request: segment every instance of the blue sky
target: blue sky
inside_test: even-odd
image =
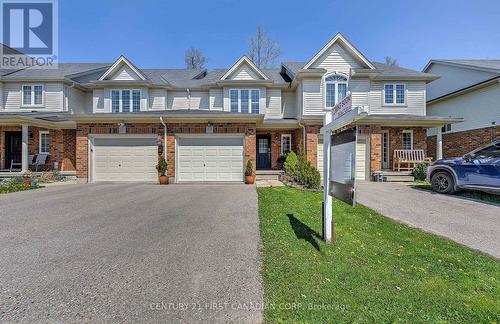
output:
[[[122,53],[141,68],[182,68],[185,49],[192,46],[200,48],[208,58],[207,68],[229,67],[243,54],[247,53],[249,39],[259,24],[277,41],[283,52],[281,60],[308,61],[338,30],[372,61],[382,61],[386,55],[396,58],[401,66],[421,70],[430,58],[500,58],[500,0],[466,0],[360,1],[356,0],[330,1],[229,1],[223,0],[185,1],[119,0],[59,0],[59,51],[61,62],[112,62]]]

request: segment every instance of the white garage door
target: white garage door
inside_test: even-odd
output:
[[[179,137],[177,140],[177,181],[182,182],[196,181],[201,182],[222,181],[239,182],[243,181],[243,137],[207,137]]]
[[[103,181],[146,182],[156,182],[158,178],[158,174],[155,167],[158,161],[158,150],[155,138],[125,138],[94,138],[93,159],[94,166],[93,181],[96,182]]]

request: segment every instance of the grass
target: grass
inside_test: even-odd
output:
[[[493,203],[498,204],[500,204],[500,196],[484,192],[474,191],[460,191],[455,194],[455,195],[461,197],[484,201]],[[413,184],[413,188],[417,188],[431,191],[432,190],[431,185],[429,182],[423,181],[418,181]]]
[[[264,313],[266,322],[293,322],[322,323],[343,322],[402,322],[497,323],[500,318],[500,289],[498,281],[500,277],[500,261],[449,241],[395,222],[363,206],[351,207],[334,199],[335,243],[325,244],[320,240],[322,193],[307,192],[291,188],[258,188],[260,222],[263,247],[263,264],[264,294],[266,305]]]
[[[24,183],[16,182],[10,182],[10,181],[6,183],[0,183],[0,194],[10,193],[15,192],[36,189],[41,188],[38,186],[25,186]]]

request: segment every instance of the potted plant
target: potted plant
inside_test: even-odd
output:
[[[248,160],[247,163],[245,173],[245,179],[247,184],[253,184],[255,180],[255,176],[253,173],[253,166],[251,160]]]
[[[167,175],[166,174],[168,166],[168,164],[164,157],[160,155],[158,163],[156,167],[157,170],[159,174],[159,182],[161,185],[165,185],[169,184],[169,179]]]

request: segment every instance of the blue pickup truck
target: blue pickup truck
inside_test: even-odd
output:
[[[427,179],[431,184],[434,191],[445,194],[452,194],[461,189],[483,191],[498,194],[500,194],[500,139],[488,145],[475,150],[467,154],[460,158],[454,158],[439,160],[430,165],[427,171]]]

